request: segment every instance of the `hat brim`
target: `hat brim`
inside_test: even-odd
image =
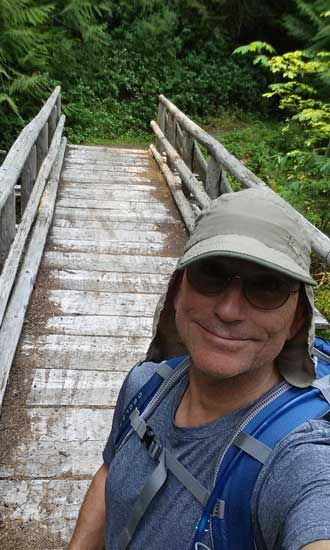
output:
[[[187,250],[178,262],[177,269],[183,269],[190,264],[200,259],[218,256],[223,256],[239,258],[247,261],[251,261],[279,272],[309,285],[315,286],[317,284],[313,278],[295,262],[285,254],[275,249],[268,247],[259,241],[250,237],[233,235],[223,235],[209,238],[199,243],[197,243]]]

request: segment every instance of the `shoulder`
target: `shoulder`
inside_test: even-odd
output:
[[[305,422],[280,441],[271,454],[265,465],[262,469],[256,483],[251,504],[255,529],[262,540],[271,540],[276,547],[291,548],[300,548],[304,545],[317,539],[312,537],[322,535],[320,539],[325,538],[324,528],[330,539],[330,527],[328,519],[330,515],[330,494],[328,489],[330,482],[330,423],[324,420],[312,420]],[[283,545],[277,546],[279,540],[291,540],[288,546]],[[272,544],[264,546],[261,543],[261,548],[272,548]],[[313,534],[313,530],[319,531],[319,535]]]

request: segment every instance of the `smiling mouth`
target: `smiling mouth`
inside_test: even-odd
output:
[[[224,340],[224,341],[236,343],[239,342],[246,342],[254,339],[251,338],[231,336],[226,335],[226,336],[213,331],[213,330],[204,325],[199,323],[200,322],[196,322],[198,326],[208,333],[209,334],[216,338],[220,340]]]

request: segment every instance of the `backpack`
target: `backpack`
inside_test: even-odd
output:
[[[154,497],[166,481],[167,474],[170,470],[201,504],[203,509],[196,530],[191,550],[200,550],[208,548],[203,542],[204,531],[210,525],[211,536],[215,550],[229,550],[236,549],[255,550],[254,538],[250,511],[250,503],[254,486],[259,473],[268,456],[277,443],[306,420],[323,418],[330,421],[330,342],[316,337],[313,353],[316,367],[317,379],[312,387],[301,389],[282,382],[263,399],[251,408],[219,458],[217,472],[211,493],[206,490],[175,457],[172,453],[162,446],[150,427],[147,423],[147,419],[167,393],[185,373],[190,359],[186,356],[173,358],[158,364],[151,364],[155,372],[129,402],[123,414],[115,444],[117,451],[135,431],[157,466],[146,482],[132,509],[128,522],[119,539],[119,550],[126,550],[140,521]]]

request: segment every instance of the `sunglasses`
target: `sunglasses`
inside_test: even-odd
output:
[[[300,285],[296,288],[292,288],[297,285],[297,281],[291,280],[284,276],[268,271],[261,271],[245,276],[238,275],[229,271],[229,265],[213,259],[207,259],[194,262],[186,268],[186,274],[191,287],[200,294],[210,296],[215,296],[220,294],[227,289],[234,279],[240,279],[243,294],[249,304],[258,309],[269,310],[280,308],[286,303],[290,295],[299,292]]]

